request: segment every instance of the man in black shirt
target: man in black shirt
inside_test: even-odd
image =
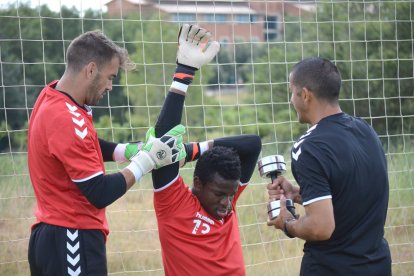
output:
[[[341,111],[338,100],[341,83],[341,76],[335,65],[328,60],[320,58],[308,58],[296,64],[290,74],[291,101],[298,115],[300,123],[307,123],[312,127],[294,143],[291,152],[292,162],[291,166],[293,175],[300,187],[294,186],[281,176],[267,186],[270,200],[281,199],[281,213],[276,219],[268,221],[268,225],[284,231],[287,236],[300,238],[306,241],[300,275],[391,275],[391,259],[388,244],[384,237],[384,226],[387,212],[389,189],[386,158],[380,141],[373,128],[360,118],[355,118]],[[300,217],[295,217],[286,210],[285,198],[291,198],[295,202],[304,206],[305,214]]]

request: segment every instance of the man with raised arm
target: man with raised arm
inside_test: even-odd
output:
[[[154,205],[156,213],[161,244],[164,269],[166,275],[215,275],[245,275],[245,268],[238,225],[236,205],[240,195],[246,187],[254,170],[261,148],[261,139],[255,135],[242,135],[238,136],[226,137],[198,143],[190,143],[185,145],[187,155],[186,162],[198,159],[195,168],[191,190],[184,182],[179,173],[179,164],[176,163],[153,171],[154,199]],[[187,94],[187,90],[197,70],[203,65],[211,61],[219,50],[219,43],[210,40],[211,33],[195,25],[186,25],[181,26],[179,37],[179,45],[177,55],[177,65],[174,79],[155,127],[156,136],[161,137],[172,126],[180,123],[184,101]]]

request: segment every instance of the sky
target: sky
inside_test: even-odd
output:
[[[111,0],[0,0],[0,9],[8,6],[9,3],[15,6],[19,3],[30,3],[30,7],[34,7],[45,4],[49,6],[50,9],[56,12],[59,11],[61,6],[66,6],[70,8],[74,6],[80,11],[89,9],[90,8],[95,10],[99,10],[106,11],[106,7],[105,4]]]

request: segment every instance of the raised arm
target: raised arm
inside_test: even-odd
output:
[[[232,136],[220,138],[214,140],[214,146],[220,146],[231,147],[235,149],[238,153],[240,158],[241,164],[241,176],[240,180],[242,184],[248,183],[254,171],[261,149],[261,140],[259,136],[255,135],[241,135],[237,136]]]
[[[156,124],[155,131],[156,137],[160,137],[170,129],[181,122],[183,106],[187,90],[192,81],[197,70],[203,65],[210,62],[216,55],[220,47],[218,42],[214,41],[209,42],[212,33],[198,26],[185,24],[180,29],[178,37],[177,65],[172,84],[166,98]],[[159,188],[167,184],[177,176],[180,164],[176,163],[153,171],[152,175],[154,188]]]

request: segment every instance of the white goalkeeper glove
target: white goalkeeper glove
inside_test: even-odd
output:
[[[160,138],[155,138],[155,129],[151,127],[147,132],[145,140],[143,145],[136,155],[131,158],[131,163],[128,167],[134,174],[137,181],[142,175],[143,175],[151,171],[151,170],[160,168],[164,166],[172,164],[186,157],[186,153],[182,141],[182,136],[185,132],[185,127],[182,125],[177,125]],[[136,166],[139,170],[138,174],[136,171]]]
[[[194,77],[195,73],[201,66],[210,62],[217,54],[220,48],[220,44],[216,41],[210,41],[211,33],[204,29],[196,25],[191,25],[185,24],[181,26],[178,37],[178,48],[176,61],[177,65],[173,80],[174,80],[172,87],[181,91],[186,92]]]
[[[220,44],[216,41],[210,41],[211,33],[205,29],[204,29],[196,25],[183,24],[180,29],[178,39],[178,43],[179,45],[177,55],[177,64],[192,67],[198,69],[203,65],[208,63],[215,57],[218,52],[220,48]]]

